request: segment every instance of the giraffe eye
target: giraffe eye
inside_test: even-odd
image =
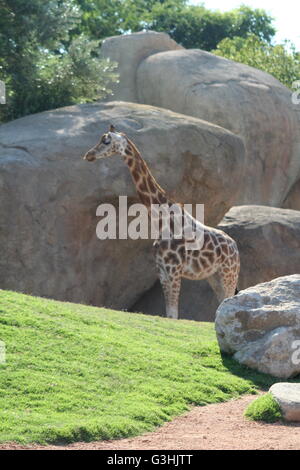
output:
[[[103,143],[103,144],[107,145],[110,144],[110,139],[106,137],[104,137],[102,141]]]

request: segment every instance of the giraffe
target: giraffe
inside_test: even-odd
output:
[[[157,272],[164,294],[167,317],[177,319],[181,281],[182,277],[194,280],[207,280],[215,292],[220,304],[225,298],[234,296],[237,292],[237,284],[240,266],[239,254],[236,242],[225,232],[202,224],[183,210],[183,214],[193,224],[194,230],[201,232],[202,244],[199,249],[188,249],[187,241],[184,237],[178,238],[173,237],[174,221],[170,225],[170,236],[167,240],[160,236],[155,240],[153,246]],[[121,156],[129,169],[139,197],[150,213],[151,208],[154,204],[183,207],[180,203],[175,203],[168,198],[165,192],[158,184],[134,143],[123,133],[119,132],[111,125],[109,131],[102,136],[99,142],[84,155],[83,159],[90,162],[116,155]],[[162,228],[160,224],[160,234]]]

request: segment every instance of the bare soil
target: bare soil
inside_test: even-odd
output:
[[[223,449],[238,450],[300,450],[300,423],[292,423],[288,424],[282,423],[268,424],[249,421],[243,415],[245,408],[256,397],[252,395],[227,402],[198,407],[166,424],[157,430],[134,438],[110,441],[87,442],[78,442],[73,444],[61,446],[56,445],[42,446],[22,446],[13,443],[0,445],[0,450],[9,449],[16,450],[20,449],[77,450],[187,450],[219,450]]]

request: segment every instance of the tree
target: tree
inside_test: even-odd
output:
[[[179,43],[188,48],[199,48],[207,50],[215,49],[220,41],[227,37],[232,38],[236,36],[246,37],[248,33],[252,33],[269,42],[276,32],[272,24],[272,19],[264,10],[251,8],[244,6],[226,13],[211,11],[203,6],[197,6],[189,5],[186,0],[76,0],[83,12],[83,19],[76,33],[82,29],[86,34],[95,39],[102,39],[108,36],[121,34],[125,32],[134,32],[144,30],[152,30],[166,32]]]
[[[272,24],[273,19],[267,15],[265,11],[260,9],[254,9],[244,6],[228,12],[211,11],[202,6],[178,5],[172,0],[163,4],[157,4],[153,7],[152,14],[152,21],[149,25],[150,29],[167,32],[175,40],[186,48],[198,48],[210,51],[216,48],[218,43],[223,39],[228,37],[232,38],[236,36],[245,37],[250,33],[255,34],[262,39],[269,42],[276,32]]]
[[[134,32],[151,28],[153,19],[152,10],[158,5],[168,9],[170,2],[174,8],[183,7],[187,2],[187,0],[76,0],[76,2],[83,12],[82,20],[80,26],[75,32],[76,34],[80,31],[84,31],[86,34],[95,39],[103,39],[108,36],[119,35],[128,32]]]
[[[81,12],[77,4],[72,0],[33,0],[29,2],[25,0],[0,0],[0,79],[6,82],[7,96],[7,105],[0,107],[0,120],[4,121],[47,109],[77,102],[100,98],[105,94],[110,81],[116,80],[114,65],[97,59],[98,41],[91,41],[82,35],[72,39],[70,33],[81,21]]]
[[[239,8],[232,10],[231,14],[233,19],[233,25],[230,34],[231,38],[238,36],[246,38],[250,34],[254,34],[259,38],[269,43],[270,43],[276,32],[274,26],[272,26],[273,18],[267,14],[265,10],[261,9],[253,9],[245,5],[241,5]]]
[[[77,5],[79,6],[82,12],[81,21],[71,33],[73,37],[85,33],[88,37],[99,40],[110,36],[122,34],[125,17],[124,5],[122,0],[76,0]]]
[[[118,79],[114,69],[115,65],[99,58],[99,43],[107,36],[143,30],[155,30],[169,33],[172,38],[187,48],[216,49],[218,44],[225,38],[241,37],[245,39],[250,32],[266,43],[270,42],[275,32],[271,18],[262,10],[244,6],[226,13],[211,11],[202,6],[190,6],[186,0],[29,0],[0,0],[0,79],[6,82],[8,104],[0,107],[0,121],[10,119],[51,108],[101,98],[108,92],[110,83]]]
[[[237,37],[230,39],[228,38],[221,41],[214,52],[214,53],[223,57],[255,67],[271,74],[288,87],[292,88],[292,83],[300,78],[300,54],[296,51],[294,46],[287,41],[279,45],[272,45],[252,34],[245,38]]]

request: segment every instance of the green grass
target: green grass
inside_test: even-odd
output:
[[[282,413],[280,407],[276,401],[271,394],[272,393],[268,393],[261,396],[249,404],[245,412],[245,416],[251,420],[259,421],[263,421],[269,423],[273,423],[278,421],[282,419]]]
[[[137,435],[150,430],[186,410],[191,406],[224,401],[245,393],[255,393],[256,388],[267,388],[275,381],[270,377],[243,367],[230,358],[220,356],[213,324],[171,320],[154,316],[139,315],[33,297],[13,292],[0,290],[0,339],[6,343],[6,364],[0,365],[0,442],[14,441],[22,443],[71,442],[79,440],[111,439]]]

